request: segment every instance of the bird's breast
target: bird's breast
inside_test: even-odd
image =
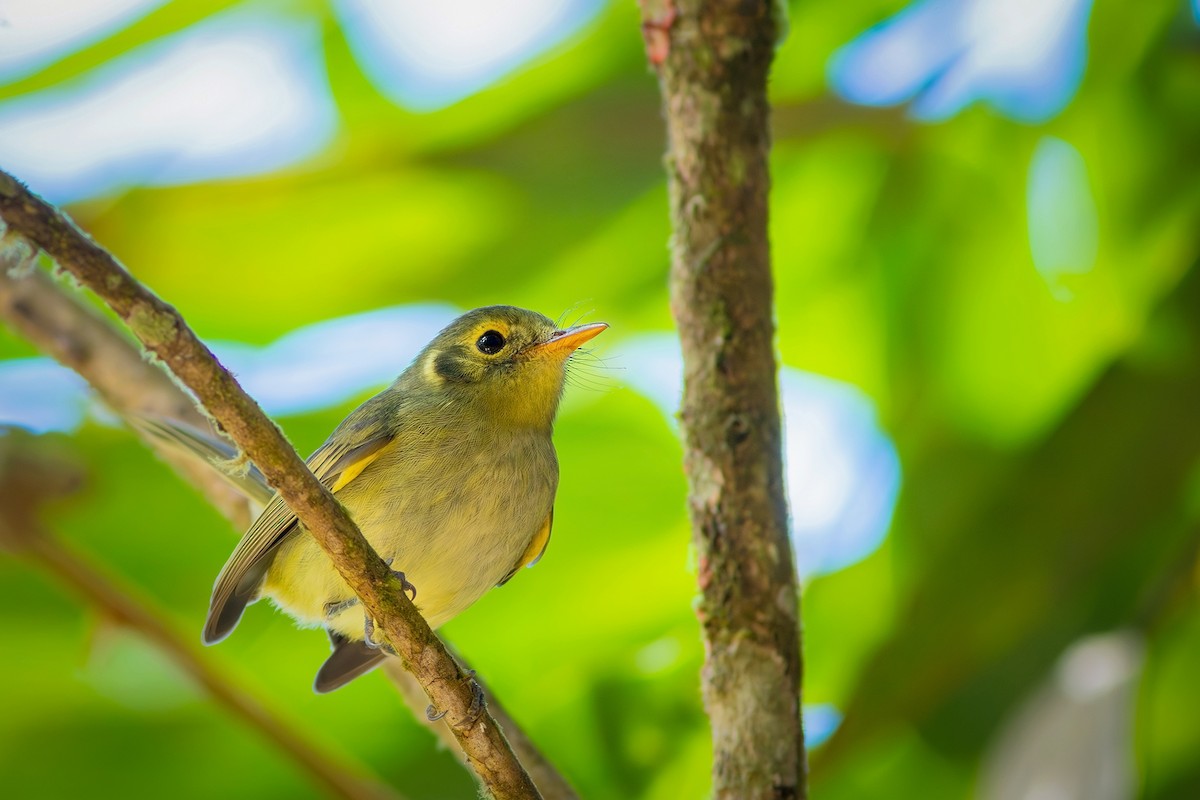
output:
[[[437,627],[465,609],[512,571],[551,511],[558,475],[557,462],[548,434],[526,434],[476,441],[448,436],[417,446],[393,446],[337,494],[374,548],[417,588],[416,604],[432,627]],[[322,616],[325,605],[353,596],[311,536],[303,534],[284,544],[271,569],[264,589],[286,610],[306,622],[329,624]],[[340,616],[332,626],[348,637],[361,638],[361,610]]]

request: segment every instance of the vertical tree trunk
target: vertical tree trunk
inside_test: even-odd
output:
[[[668,168],[673,229],[670,301],[681,335],[685,372],[682,420],[691,512],[702,600],[699,611],[706,647],[702,694],[713,725],[715,798],[804,798],[805,764],[799,700],[801,674],[797,582],[788,531],[782,472],[767,221],[769,122],[766,82],[775,42],[776,22],[771,0],[642,0],[648,56],[659,72],[669,139]]]

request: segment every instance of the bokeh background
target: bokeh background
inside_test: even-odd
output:
[[[1200,797],[1200,616],[1196,602],[1200,491],[1200,3],[1097,0],[794,1],[775,67],[772,221],[789,497],[804,591],[805,709],[816,797],[1189,798]],[[613,325],[577,369],[556,432],[563,472],[553,543],[542,561],[443,629],[586,798],[702,798],[711,754],[696,678],[702,662],[676,424],[680,368],[666,296],[668,222],[657,86],[645,63],[635,3],[594,0],[213,0],[2,0],[0,7],[0,164],[58,203],[195,326],[306,454],[359,401],[389,381],[439,326],[466,308],[500,301]],[[308,797],[318,792],[270,746],[232,721],[154,653],[17,560],[0,556],[0,786],[7,797]],[[212,580],[239,535],[87,395],[79,380],[0,327],[0,421],[70,439],[92,475],[87,493],[53,517],[64,539],[169,609],[179,629],[198,638]],[[260,604],[210,657],[339,752],[351,754],[413,798],[473,798],[475,787],[375,673],[328,697],[308,689],[327,642]]]

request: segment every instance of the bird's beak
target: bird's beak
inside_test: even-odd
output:
[[[538,356],[551,356],[556,355],[562,357],[568,356],[583,344],[596,336],[609,327],[607,323],[593,323],[574,327],[564,330],[555,331],[547,341],[539,343],[529,348],[528,353]]]

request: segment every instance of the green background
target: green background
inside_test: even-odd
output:
[[[785,364],[856,384],[872,398],[899,451],[905,480],[889,539],[866,560],[804,587],[805,703],[831,703],[847,715],[836,738],[812,753],[816,797],[967,797],[1002,724],[1052,671],[1059,654],[1084,635],[1132,627],[1148,642],[1131,725],[1142,795],[1152,798],[1200,797],[1200,618],[1195,601],[1200,439],[1200,39],[1182,4],[1097,2],[1089,27],[1092,58],[1080,92],[1062,114],[1044,125],[1021,125],[977,106],[942,124],[916,124],[901,111],[849,107],[827,94],[824,65],[833,51],[902,3],[795,3],[771,84],[776,109],[772,215],[779,349]],[[435,300],[465,308],[502,301],[556,314],[575,305],[610,323],[609,341],[671,328],[666,292],[668,223],[657,85],[646,67],[635,4],[614,3],[580,33],[482,92],[437,113],[411,114],[388,102],[361,74],[329,9],[316,1],[270,7],[323,21],[325,59],[342,124],[334,149],[313,162],[269,177],[127,192],[70,208],[81,225],[186,317],[202,337],[264,344],[301,325],[389,305]],[[601,389],[573,389],[555,432],[563,471],[553,543],[543,561],[442,629],[586,798],[699,798],[707,794],[710,751],[697,678],[702,663],[678,440],[667,418],[626,385],[618,362],[592,371]],[[6,796],[307,797],[318,793],[290,762],[207,700],[160,658],[19,561],[0,556],[0,781]],[[90,422],[71,437],[92,478],[85,494],[53,515],[62,537],[167,609],[180,631],[198,638],[211,583],[238,533],[124,430]],[[379,673],[322,698],[308,688],[328,645],[320,632],[298,630],[263,604],[210,657],[337,752],[351,755],[412,798],[474,797],[473,781],[412,717]],[[1092,270],[1062,277],[1063,294],[1034,269],[1026,221],[1027,167],[1046,135],[1067,139],[1083,156],[1098,215],[1099,247]],[[0,100],[70,81],[127,50],[185,27],[225,4],[172,3],[107,39],[0,90]],[[361,397],[332,409],[279,420],[301,453],[309,453]],[[31,347],[0,329],[0,358],[34,355]]]

